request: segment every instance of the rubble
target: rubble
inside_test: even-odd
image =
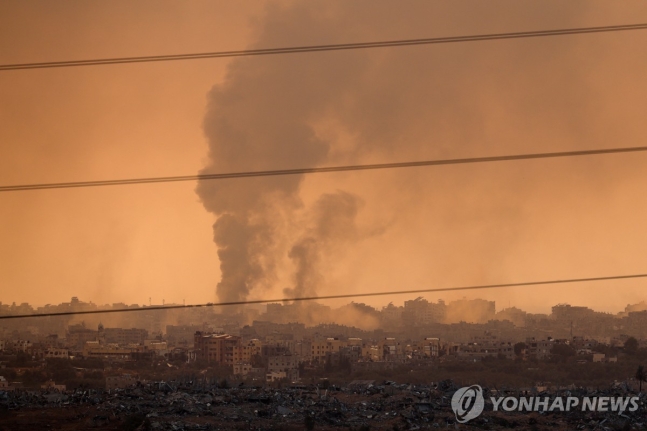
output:
[[[451,380],[428,385],[413,385],[371,381],[352,384],[345,387],[331,386],[325,391],[313,385],[279,389],[266,387],[238,387],[226,389],[192,382],[162,382],[142,384],[132,388],[109,390],[81,390],[62,392],[39,390],[16,390],[9,392],[0,392],[0,428],[19,429],[124,429],[126,423],[135,425],[129,429],[152,430],[182,430],[275,429],[279,426],[302,430],[307,416],[314,418],[317,430],[369,427],[374,430],[434,428],[529,429],[590,429],[613,430],[628,426],[642,429],[645,424],[645,397],[640,394],[640,409],[635,412],[584,412],[575,410],[568,412],[509,412],[493,411],[489,395],[503,392],[485,389],[486,408],[483,414],[466,425],[457,424],[450,406],[450,400],[457,387]],[[618,385],[608,390],[588,390],[580,388],[542,392],[542,396],[627,396],[626,388]],[[523,395],[522,391],[508,391],[508,394]]]

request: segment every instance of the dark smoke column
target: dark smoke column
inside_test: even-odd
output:
[[[308,109],[297,100],[291,100],[290,89],[281,86],[285,77],[274,77],[263,68],[250,68],[239,74],[233,72],[222,86],[216,87],[209,93],[209,109],[203,125],[209,141],[210,163],[201,173],[276,169],[303,166],[316,166],[327,154],[327,145],[317,139],[307,123]],[[278,177],[220,181],[203,181],[198,186],[197,191],[206,209],[218,216],[214,229],[214,240],[218,247],[222,277],[217,289],[218,298],[222,301],[236,301],[245,299],[252,288],[272,281],[273,252],[274,237],[294,209],[300,205],[298,191],[302,176]]]
[[[327,96],[323,88],[305,83],[303,77],[312,77],[314,70],[322,70],[324,65],[293,57],[240,58],[232,62],[225,82],[214,87],[208,95],[208,108],[203,127],[209,144],[209,163],[200,173],[207,173],[278,169],[320,165],[326,158],[329,148],[328,143],[317,138],[311,126]],[[301,205],[298,192],[302,176],[279,177],[218,181],[201,181],[196,189],[206,209],[218,217],[214,227],[214,240],[218,248],[222,278],[217,287],[218,298],[222,301],[236,301],[245,299],[254,287],[272,284],[273,275],[275,236],[288,221],[292,212]]]
[[[364,53],[342,53],[332,55],[301,55],[249,57],[232,60],[223,83],[215,86],[208,95],[208,107],[204,122],[204,129],[209,145],[209,161],[201,173],[214,173],[311,167],[329,164],[330,143],[315,132],[317,125],[340,110],[339,105],[345,95],[359,84],[366,61]],[[298,192],[304,176],[288,176],[200,182],[196,190],[206,209],[218,217],[214,225],[214,240],[218,248],[222,278],[217,287],[218,298],[222,301],[244,300],[253,288],[273,286],[276,281],[274,267],[278,259],[286,259],[288,250],[277,250],[276,239],[288,232],[294,232],[294,212],[303,206]],[[334,24],[339,5],[322,4],[314,8],[305,3],[284,8],[269,7],[258,33],[258,42],[250,47],[289,46],[314,34],[318,39],[331,43],[345,39]],[[290,257],[299,261],[298,244]]]

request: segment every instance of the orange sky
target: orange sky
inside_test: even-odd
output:
[[[323,165],[399,161],[644,145],[647,104],[647,31],[319,54],[305,54],[234,60],[213,60],[0,72],[0,185],[193,174],[206,166],[229,170],[304,166],[306,159],[291,152],[290,129],[277,129],[276,121],[309,113],[301,122],[328,150],[317,162]],[[355,236],[325,241],[318,264],[317,293],[325,294],[642,273],[647,250],[646,155],[633,154],[559,160],[319,175],[302,178],[290,202],[290,214],[279,214],[288,202],[273,203],[271,225],[275,236],[263,259],[275,261],[266,278],[251,290],[251,298],[276,297],[295,283],[294,261],[287,257],[292,246],[311,233],[317,199],[340,190],[356,197]],[[159,54],[473,34],[647,22],[645,2],[550,1],[446,2],[301,2],[85,2],[7,1],[0,3],[0,64]],[[206,210],[192,183],[0,193],[0,298],[1,302],[59,303],[75,296],[96,302],[213,302],[221,272],[212,227],[217,215]],[[472,295],[538,312],[562,301],[614,312],[647,297],[645,280],[481,292]],[[222,121],[235,122],[256,147],[233,165],[224,157],[210,160],[209,148],[240,148],[236,142],[205,136],[203,126]],[[207,111],[211,87],[238,102],[229,112],[221,99]],[[226,193],[253,193],[254,182],[215,185]],[[406,299],[394,297],[366,301],[374,305]],[[461,297],[447,294],[428,299]]]

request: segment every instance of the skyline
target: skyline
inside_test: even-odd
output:
[[[102,315],[102,311],[115,309],[110,314],[132,309],[145,311],[169,311],[173,310],[190,312],[196,309],[211,309],[217,314],[227,314],[218,312],[229,305],[216,303],[192,304],[169,303],[164,300],[158,303],[152,300],[148,303],[111,303],[99,304],[90,300],[86,302],[75,295],[71,301],[54,304],[47,304],[15,303],[10,304],[0,301],[0,309],[10,307],[23,308],[27,306],[34,310],[38,310],[68,306],[75,307],[75,300],[78,306],[98,307],[96,313]],[[621,316],[632,311],[638,311],[643,305],[647,310],[647,294],[645,298],[635,303],[629,303],[624,308],[613,311],[599,310],[575,303],[553,303],[546,312],[533,313],[518,307],[513,304],[502,304],[496,305],[496,313],[508,310],[519,310],[529,314],[533,314],[550,316],[554,307],[564,305],[574,307],[581,307],[586,308],[596,313],[600,313]],[[408,301],[415,301],[421,299],[433,304],[467,301],[490,301],[477,295],[465,296],[451,300],[439,297],[434,301],[423,295],[406,297],[399,295],[405,297],[398,301],[396,300],[381,306],[374,306],[361,301],[352,301],[338,305],[337,309],[353,304],[370,307],[379,312],[391,306],[401,307]],[[268,300],[261,303],[251,303],[243,306],[243,310],[253,310],[260,311],[266,309],[268,305],[294,306],[300,304],[296,301],[292,302],[277,300]],[[86,314],[94,314],[96,311],[84,310],[84,312],[78,313],[74,311],[65,312],[60,316],[82,316]],[[319,300],[306,301],[317,306],[323,306],[335,309],[327,303],[331,301],[325,299]],[[40,314],[25,315],[25,318],[38,318]],[[128,308],[113,308],[124,306]]]

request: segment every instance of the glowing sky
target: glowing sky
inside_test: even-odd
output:
[[[647,102],[647,30],[621,33],[267,57],[0,72],[0,185],[193,174],[206,167],[224,171],[302,167],[314,160],[318,164],[370,163],[645,145]],[[293,194],[262,215],[276,235],[262,259],[273,268],[249,295],[255,298],[280,296],[295,284],[295,261],[287,256],[294,245],[312,236],[319,199],[339,192],[354,196],[357,206],[353,233],[326,240],[317,263],[317,292],[327,294],[598,276],[647,272],[647,200],[646,154],[631,154],[572,159],[306,176]],[[347,2],[170,1],[50,2],[0,2],[0,64],[160,54],[506,32],[647,22],[646,2],[559,1]],[[0,194],[0,301],[38,304],[66,302],[72,296],[97,302],[213,302],[221,274],[212,228],[220,203],[203,204],[201,198],[253,195],[260,183],[220,183],[197,194],[195,182]],[[465,294],[427,296],[431,299],[476,296],[540,313],[563,301],[611,312],[646,298],[644,280],[571,286],[511,289]],[[310,159],[300,140],[293,123],[302,126],[327,148],[325,154]],[[235,124],[243,133],[229,136],[212,124]],[[252,141],[246,153],[233,155],[243,138]],[[404,297],[366,300],[376,306]],[[276,214],[289,206],[291,214]]]

